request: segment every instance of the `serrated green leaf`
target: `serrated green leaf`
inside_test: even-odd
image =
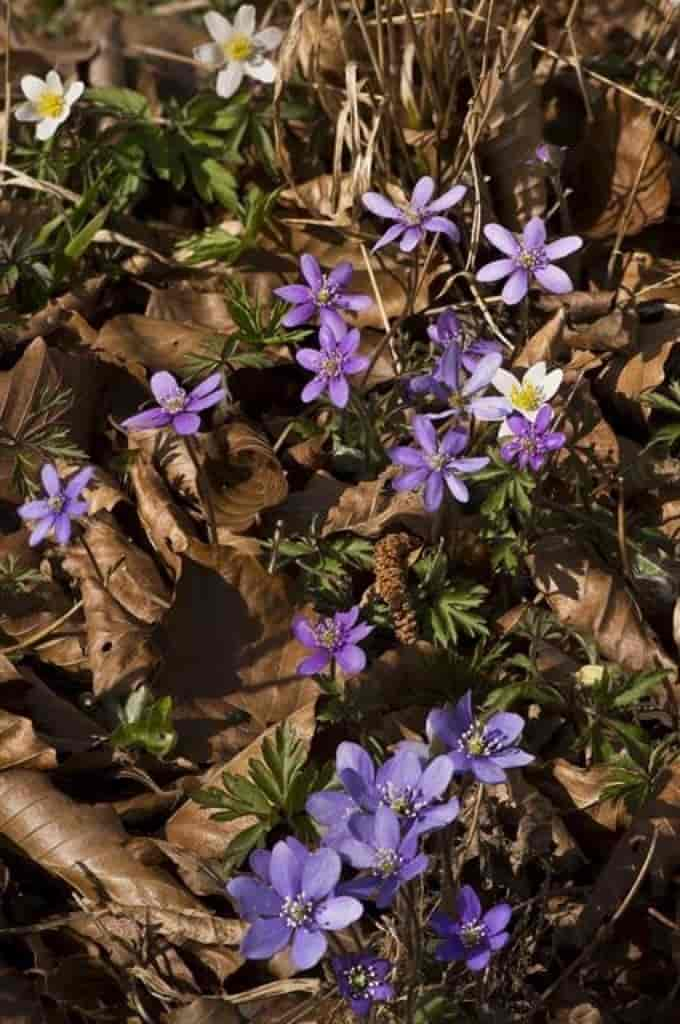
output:
[[[146,98],[141,94],[131,89],[119,87],[99,87],[86,90],[85,99],[94,104],[112,111],[122,116],[145,119],[150,116],[150,109]]]

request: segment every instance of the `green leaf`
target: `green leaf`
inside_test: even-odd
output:
[[[256,846],[264,844],[267,834],[267,829],[262,823],[256,823],[242,831],[230,841],[224,853],[224,859],[231,866],[238,867]],[[217,818],[217,814],[212,817]]]
[[[150,109],[146,98],[140,93],[127,88],[113,87],[99,87],[88,89],[85,94],[85,99],[100,107],[105,108],[124,117],[145,119],[150,117]]]
[[[103,226],[110,212],[110,204],[107,204],[79,231],[71,239],[55,259],[54,272],[54,282],[61,280],[73,267],[84,254],[92,242],[97,233]]]

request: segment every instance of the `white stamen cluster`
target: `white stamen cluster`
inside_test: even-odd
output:
[[[373,868],[373,874],[385,878],[392,876],[399,868],[402,862],[401,856],[394,850],[386,848],[378,848],[375,852],[375,858]]]
[[[425,801],[417,799],[415,790],[408,786],[400,788],[389,782],[379,788],[381,802],[392,809],[397,814],[414,819],[420,810],[426,805]]]
[[[186,401],[186,391],[179,386],[174,392],[164,397],[159,403],[163,409],[172,414],[180,413],[184,408]]]
[[[466,949],[475,947],[481,943],[486,937],[487,933],[487,929],[485,925],[478,921],[474,921],[467,924],[462,925],[459,933],[461,941]]]
[[[346,971],[344,975],[347,982],[351,990],[353,996],[361,996],[369,993],[377,987],[378,983],[376,973],[374,968],[370,966],[354,966]]]
[[[295,928],[303,926],[311,920],[313,908],[313,902],[305,897],[305,893],[300,893],[296,898],[287,897],[284,901],[280,912],[280,916],[288,927]]]

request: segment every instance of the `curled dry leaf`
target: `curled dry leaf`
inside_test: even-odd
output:
[[[529,567],[538,590],[545,595],[554,613],[562,624],[594,639],[601,654],[631,672],[661,667],[675,671],[675,665],[663,650],[652,630],[642,619],[622,580],[609,571],[586,543],[568,534],[546,534],[537,541],[528,560]]]
[[[656,388],[664,382],[666,361],[680,339],[680,318],[673,317],[653,323],[640,325],[636,353],[631,356],[618,355],[610,361],[602,377],[601,386],[603,391],[625,415],[647,419],[651,414],[651,409],[641,406],[638,400],[644,392]]]
[[[127,691],[148,678],[160,657],[150,627],[160,619],[169,605],[169,593],[152,559],[121,533],[112,521],[101,518],[87,522],[83,540],[70,546],[63,562],[64,569],[79,581],[84,606],[88,637],[88,652],[94,692],[100,694],[110,690]]]
[[[202,857],[222,858],[227,845],[241,832],[255,823],[253,816],[245,816],[229,822],[212,820],[210,809],[189,800],[166,823],[166,837],[174,846],[191,851]],[[220,787],[224,771],[233,776],[247,774],[250,759],[259,757],[264,739],[273,737],[276,726],[271,726],[258,736],[253,742],[225,764],[214,765],[201,779],[202,786]],[[308,749],[314,734],[316,722],[315,713],[316,702],[312,700],[287,717],[287,722]]]
[[[531,217],[544,214],[546,202],[545,179],[529,161],[534,158],[536,147],[543,141],[543,122],[539,89],[533,72],[532,29],[528,30],[528,19],[522,15],[509,30],[504,30],[493,66],[481,82],[478,100],[479,116],[487,123],[480,148],[481,162],[494,181],[494,203],[498,218],[512,230],[520,230]]]
[[[585,813],[596,823],[613,832],[630,823],[630,815],[622,799],[602,799],[602,792],[610,780],[611,772],[607,765],[595,765],[589,768],[581,768],[562,758],[558,758],[550,765],[553,777],[566,794],[574,806]]]
[[[206,343],[216,333],[213,329],[137,315],[122,315],[109,319],[100,331],[93,351],[100,359],[123,367],[139,380],[147,384],[147,369],[153,372],[166,370],[180,377],[186,374],[187,356],[201,352]]]
[[[0,326],[0,340],[8,344],[13,345],[37,339],[39,335],[47,337],[69,321],[74,310],[87,319],[97,310],[98,302],[106,280],[104,274],[86,280],[71,291],[51,300],[44,309],[36,313],[18,326]],[[17,73],[16,67],[13,73]]]
[[[17,683],[20,693],[25,687],[24,681],[11,663],[0,655],[0,702],[3,706],[0,710],[0,770],[20,766],[29,767],[35,770],[47,770],[57,766],[56,751],[44,739],[37,735],[29,718],[4,710],[7,691],[17,690]]]
[[[425,512],[421,496],[416,492],[393,492],[390,482],[394,474],[394,469],[388,469],[375,480],[365,481],[345,489],[340,496],[337,504],[330,508],[322,527],[322,537],[347,529],[363,537],[374,538],[388,528],[397,525],[424,538],[428,538],[431,530],[431,517]]]
[[[580,233],[593,239],[608,238],[617,233],[632,191],[636,185],[641,165],[656,130],[651,111],[633,98],[612,88],[607,91],[593,121],[589,123],[580,151],[580,167],[587,171],[579,175],[578,202],[574,209],[575,228]],[[625,236],[636,235],[649,225],[663,220],[671,198],[670,158],[659,140],[652,142],[646,162],[635,191],[635,196],[625,227]]]
[[[223,293],[201,291],[186,282],[162,288],[153,287],[146,308],[146,318],[196,326],[224,333],[234,328]]]

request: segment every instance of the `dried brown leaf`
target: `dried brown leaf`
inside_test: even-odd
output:
[[[669,356],[680,339],[680,318],[675,317],[640,326],[637,344],[637,352],[631,356],[618,355],[610,361],[602,377],[603,390],[625,414],[648,418],[652,411],[636,402],[644,392],[658,387],[665,380],[665,366]]]
[[[335,506],[330,509],[322,528],[322,536],[327,536],[340,531],[349,530],[363,537],[373,538],[389,527],[398,525],[409,531],[426,538],[430,535],[431,517],[425,512],[421,496],[414,492],[393,492],[390,482],[394,474],[391,469],[384,472],[375,480],[365,481],[344,490]]]
[[[145,314],[147,318],[205,328],[224,333],[233,329],[233,325],[223,293],[200,291],[187,282],[162,288],[152,287]]]
[[[613,832],[630,823],[630,815],[622,799],[602,799],[602,793],[611,778],[610,768],[605,765],[595,765],[588,768],[581,768],[562,758],[557,758],[550,766],[553,777],[566,793],[573,805],[584,812],[596,823]]]
[[[140,381],[147,383],[146,369],[153,371],[167,370],[176,375],[183,376],[186,372],[186,356],[200,352],[210,338],[214,337],[214,329],[171,322],[166,319],[153,319],[147,316],[131,315],[120,315],[109,320],[100,331],[93,351],[99,358],[125,368]]]
[[[235,1007],[223,1000],[215,998],[202,997],[170,1013],[167,1019],[167,1024],[240,1024],[241,1019]]]

